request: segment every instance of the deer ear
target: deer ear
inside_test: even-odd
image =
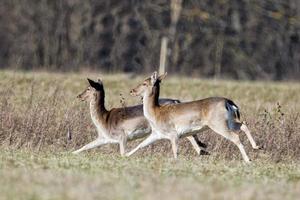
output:
[[[99,84],[99,83],[92,80],[88,78],[89,79],[87,79],[91,87],[95,88],[97,90],[101,90],[102,85]]]
[[[165,74],[159,76],[158,79],[160,81],[164,79],[167,75],[167,72],[163,73]]]
[[[154,74],[151,75],[151,83],[154,85],[157,80],[158,76],[156,71],[152,73]]]
[[[88,78],[87,79],[88,81],[91,86],[92,86],[92,84],[96,83],[92,80]]]

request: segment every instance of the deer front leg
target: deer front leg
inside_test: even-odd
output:
[[[73,154],[77,154],[83,151],[97,147],[104,144],[111,143],[103,138],[97,138],[97,139],[87,144],[81,148],[77,150],[72,152]]]
[[[141,148],[145,147],[151,144],[156,141],[165,138],[161,136],[163,135],[160,135],[156,133],[152,132],[148,137],[135,148],[133,150],[126,154],[127,157],[131,156],[133,154],[138,150]]]
[[[126,138],[125,134],[122,134],[119,144],[121,157],[122,156],[126,155],[125,154],[125,150],[127,141],[127,136]]]
[[[173,154],[175,159],[177,159],[178,155],[178,136],[177,135],[170,138],[170,139],[172,146]]]

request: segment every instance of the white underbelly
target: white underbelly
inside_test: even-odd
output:
[[[196,126],[178,126],[177,125],[176,130],[178,137],[185,137],[193,134],[198,131],[200,132],[203,128],[204,130],[204,126],[202,125],[198,125]]]
[[[151,129],[149,126],[148,128],[133,130],[135,131],[129,132],[127,134],[127,139],[130,140],[134,140],[140,138],[142,138],[150,134],[151,133]]]

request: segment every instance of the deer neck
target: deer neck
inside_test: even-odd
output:
[[[143,99],[143,108],[144,114],[147,119],[151,121],[154,121],[155,119],[155,111],[159,106],[158,99],[159,101],[159,90],[160,88],[159,83],[155,83],[151,91],[145,93]]]
[[[100,130],[102,133],[106,126],[105,125],[106,117],[108,112],[105,107],[105,103],[104,101],[105,97],[104,96],[104,91],[102,96],[100,93],[97,93],[95,98],[94,99],[90,101],[90,112],[93,123],[94,123],[98,130],[99,132]]]

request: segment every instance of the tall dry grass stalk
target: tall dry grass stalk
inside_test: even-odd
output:
[[[49,85],[45,86],[41,86],[38,81],[30,78],[22,78],[9,75],[5,80],[13,80],[18,83],[20,88],[16,90],[12,87],[1,87],[0,94],[0,146],[19,149],[24,148],[36,151],[71,151],[94,139],[96,135],[96,130],[90,119],[88,104],[77,101],[75,93],[86,87],[82,84],[78,84],[74,89],[73,87],[81,76],[69,78],[70,85],[62,86],[61,81],[70,75],[62,75],[57,82],[56,75],[49,75]],[[300,156],[300,132],[299,109],[289,109],[286,103],[284,108],[278,103],[271,104],[263,100],[259,102],[252,101],[251,105],[247,102],[244,93],[235,94],[245,107],[255,108],[259,106],[265,109],[242,111],[243,117],[248,123],[249,127],[258,143],[263,145],[264,149],[258,152],[251,149],[250,145],[245,136],[241,132],[241,139],[247,150],[252,158],[261,157],[277,162],[287,159],[294,159],[299,160]],[[241,158],[238,150],[233,144],[214,133],[209,130],[198,135],[201,140],[207,144],[209,150],[213,156],[222,157],[230,159],[235,158]],[[134,85],[137,80],[128,80],[121,78],[123,83],[127,86],[120,84],[120,78],[113,78],[108,81],[104,81],[107,93],[107,107],[111,108],[112,102],[118,102],[112,105],[116,106],[121,102],[129,105],[133,102],[125,100],[126,96],[121,95],[121,100],[117,92],[121,90],[124,91]],[[148,155],[158,153],[165,154],[171,157],[171,148],[168,142],[162,141],[140,151],[139,155]],[[193,149],[184,138],[180,143],[179,153],[184,156],[192,155],[196,156]],[[170,84],[162,86],[163,92],[169,93],[171,91],[176,94],[176,88],[180,89],[180,82],[186,80],[176,79],[171,79]],[[118,152],[115,145],[102,147],[96,150],[106,153]],[[185,99],[187,91],[183,90],[176,98]],[[140,142],[136,141],[129,144],[129,148],[131,148]],[[221,90],[227,90],[225,84],[220,84]],[[233,87],[244,87],[239,85],[239,83],[233,83]],[[190,88],[189,93],[198,92],[189,86]],[[207,87],[211,84],[211,87],[218,88],[214,83],[209,83]],[[257,88],[253,88],[249,87],[248,89],[257,92]],[[279,93],[282,88],[275,86],[271,87],[276,87]],[[205,96],[211,96],[206,92]],[[0,84],[4,85],[3,79]],[[273,99],[282,98],[278,96]],[[26,89],[26,93],[21,92]],[[270,100],[274,97],[268,97]]]

